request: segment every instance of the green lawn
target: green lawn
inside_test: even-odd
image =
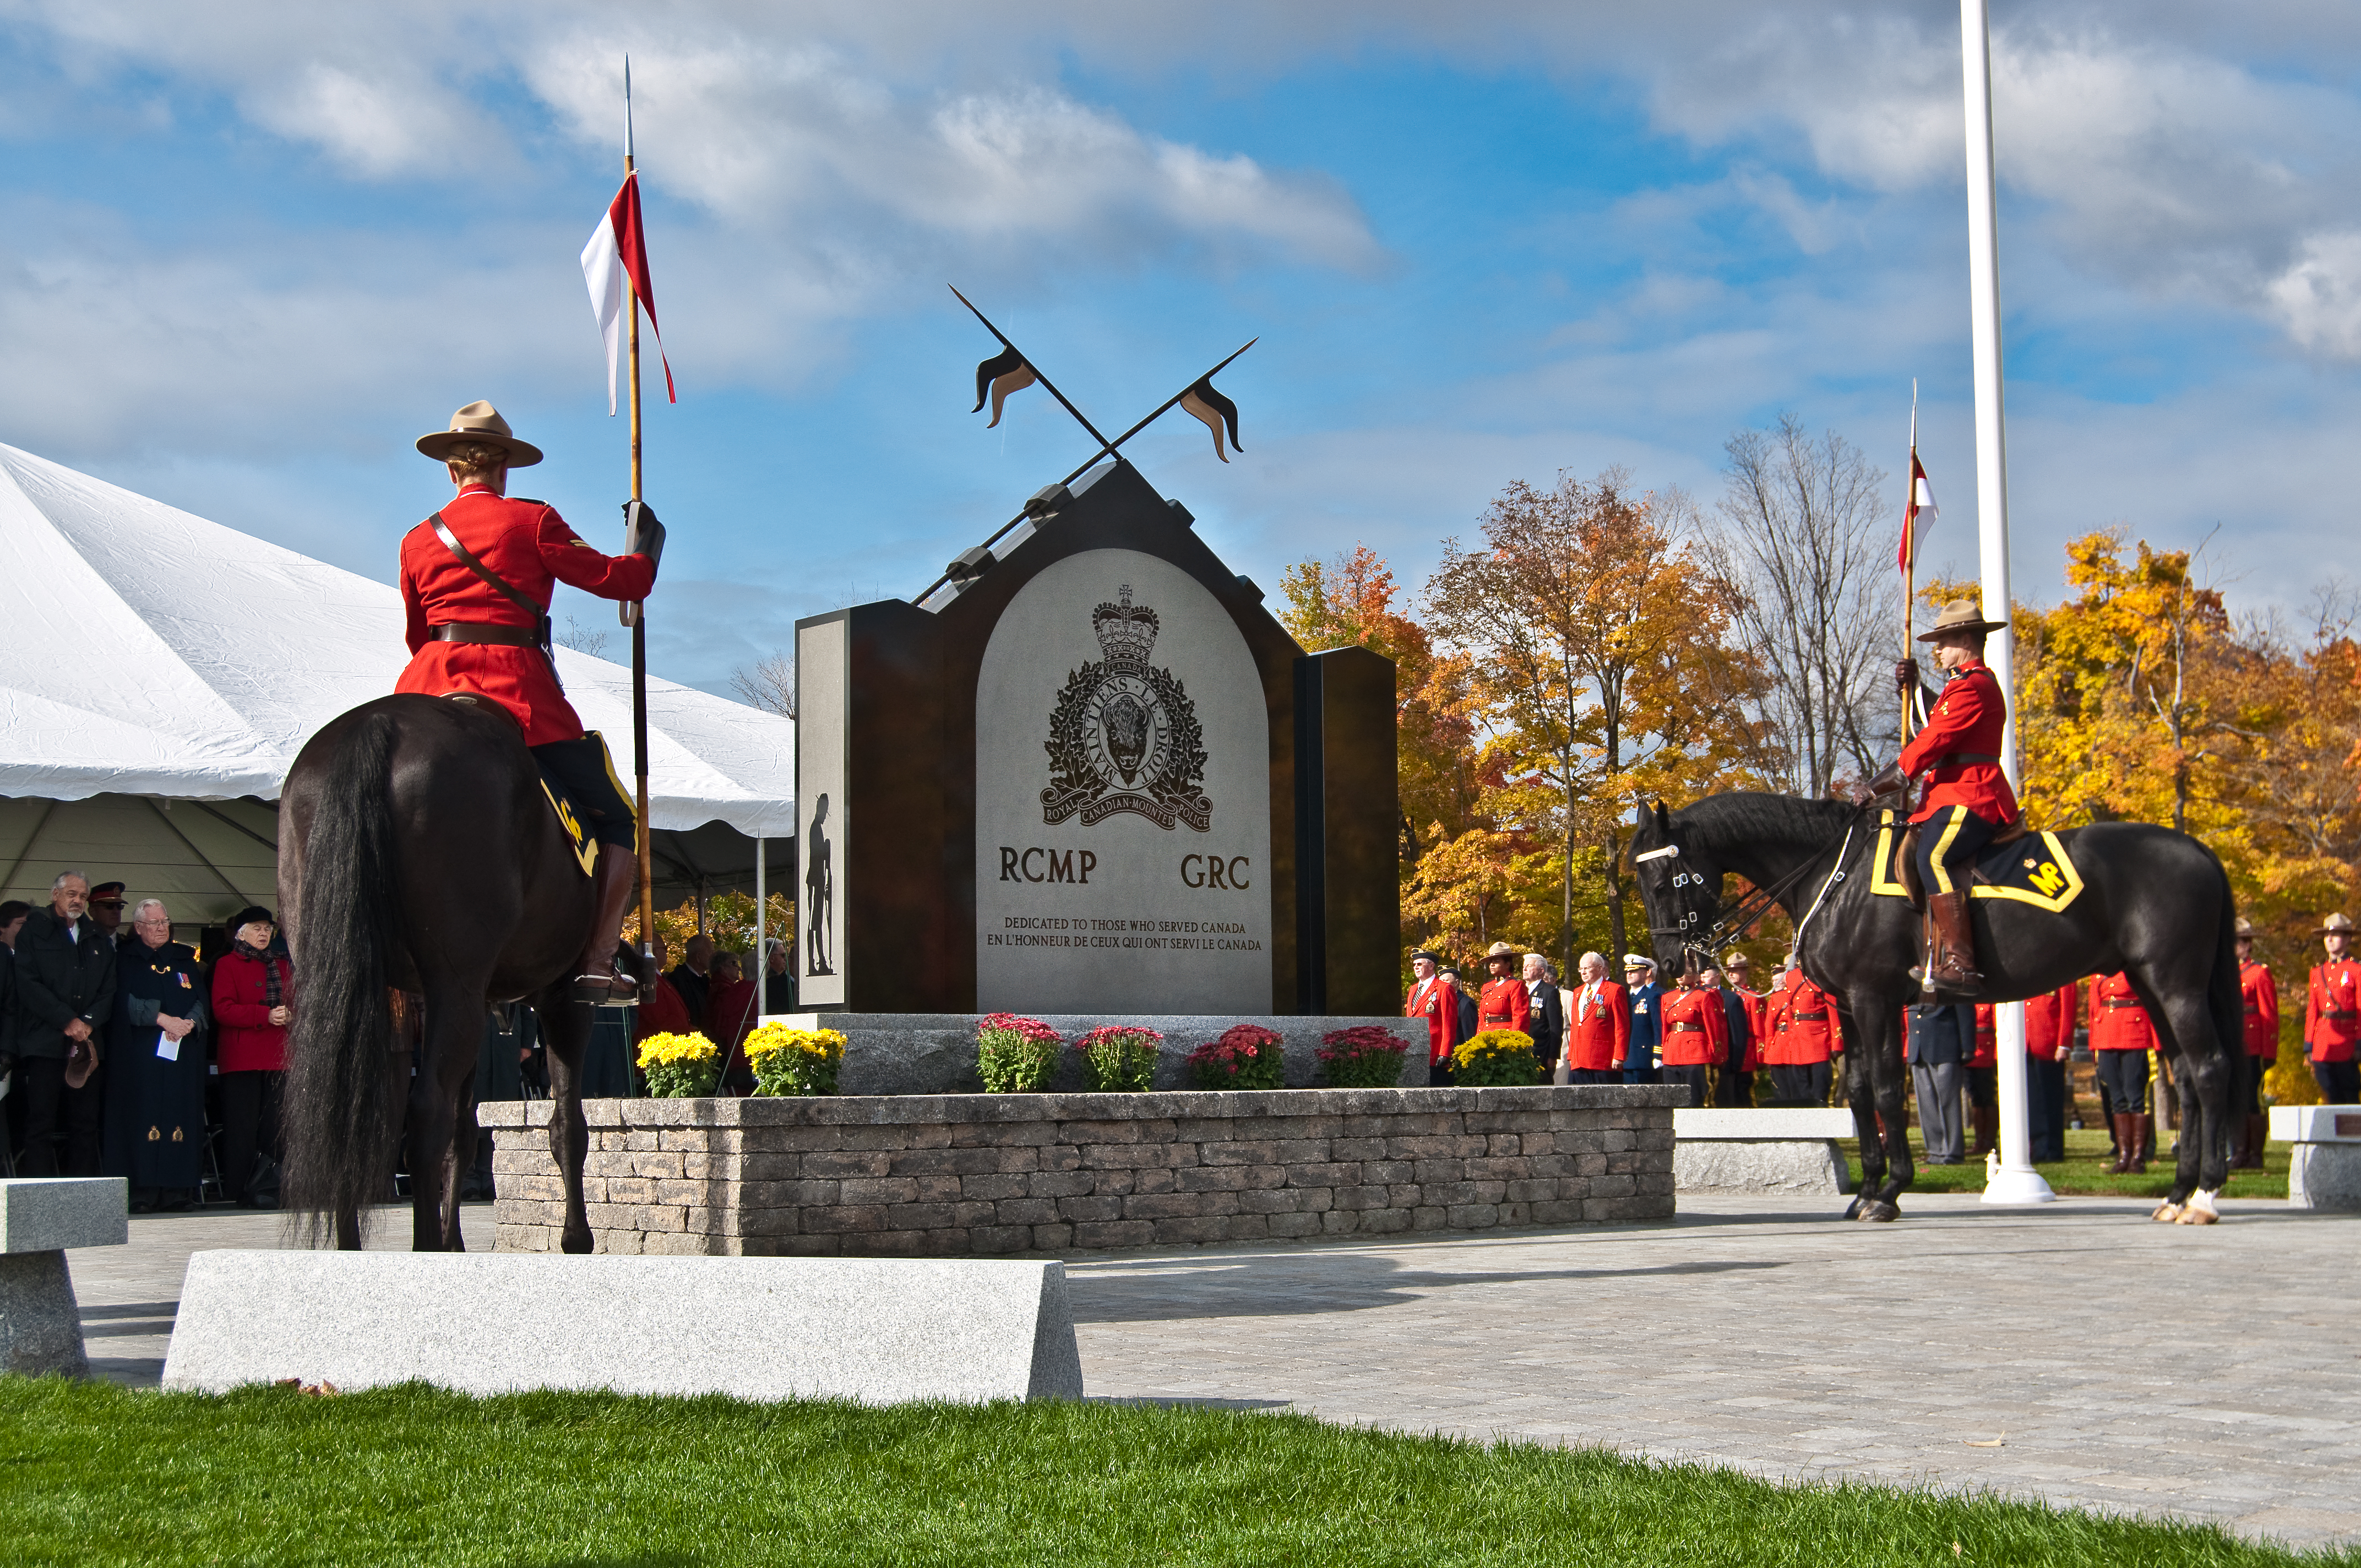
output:
[[[2037,1164],[2036,1168],[2059,1194],[2165,1198],[2173,1180],[2172,1134],[2159,1132],[2158,1158],[2150,1161],[2147,1175],[2107,1175],[2109,1139],[2104,1130],[2067,1131],[2067,1161]],[[1919,1130],[1914,1125],[1908,1134],[1915,1164],[1914,1191],[1982,1191],[1985,1185],[1985,1163],[1979,1157],[1959,1166],[1931,1167],[1924,1164],[1924,1145]],[[2286,1198],[2291,1146],[2265,1143],[2265,1170],[2233,1172],[2222,1195],[2231,1198]],[[1853,1181],[1859,1182],[1861,1169],[1857,1148],[1849,1139],[1845,1145]]]
[[[12,1563],[951,1563],[1588,1564],[2235,1564],[2361,1561],[2356,1555],[2299,1558],[2192,1525],[2136,1523],[2015,1503],[1855,1486],[1773,1486],[1722,1470],[1629,1464],[1606,1453],[1388,1435],[1280,1414],[1115,1405],[862,1408],[544,1395],[476,1400],[415,1387],[329,1398],[260,1388],[221,1398],[126,1391],[105,1385],[0,1378],[0,1555]],[[582,1332],[582,1326],[518,1324],[518,1355],[529,1358],[539,1336]]]

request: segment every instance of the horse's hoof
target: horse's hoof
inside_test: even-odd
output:
[[[1864,1223],[1887,1223],[1896,1220],[1899,1216],[1898,1207],[1887,1201],[1872,1200],[1861,1205],[1858,1218]]]
[[[2176,1223],[2185,1225],[2208,1225],[2219,1223],[2218,1213],[2191,1204],[2184,1208],[2177,1217]]]
[[[2181,1206],[2168,1200],[2159,1204],[2151,1216],[2152,1221],[2158,1223],[2178,1223],[2183,1212]]]
[[[1856,1196],[1849,1205],[1842,1217],[1846,1221],[1854,1221],[1859,1219],[1862,1205],[1862,1200]]]

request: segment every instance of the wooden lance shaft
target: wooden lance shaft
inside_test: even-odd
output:
[[[650,772],[646,695],[646,646],[644,601],[631,606],[632,713],[638,818],[637,844],[640,923],[642,952],[652,951],[653,922],[652,830],[650,825]],[[629,314],[628,338],[630,474],[631,499],[635,501],[643,500],[639,312],[636,284],[625,271]],[[627,179],[636,167],[633,155],[627,149],[625,166]]]

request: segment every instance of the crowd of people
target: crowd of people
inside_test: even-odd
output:
[[[134,1212],[190,1210],[210,1195],[250,1208],[274,1208],[279,1198],[280,1102],[289,1031],[301,1003],[284,938],[269,908],[250,906],[222,926],[205,926],[195,946],[175,939],[171,909],[159,898],[130,899],[123,882],[91,883],[80,870],[57,874],[47,904],[0,903],[0,1173],[23,1177],[115,1175],[127,1179]],[[640,1009],[598,1007],[585,1092],[625,1096],[640,1090],[631,1061],[636,1042],[653,1032],[702,1030],[724,1052],[729,1089],[749,1093],[754,1080],[740,1047],[763,1014],[793,1011],[796,988],[784,942],[768,941],[761,995],[743,958],[698,935]],[[487,1024],[477,1099],[521,1098],[547,1089],[546,1058],[530,1006],[497,1007]],[[479,1148],[467,1192],[489,1196],[489,1148]]]
[[[198,948],[175,940],[170,909],[159,898],[129,900],[123,882],[91,883],[79,870],[58,873],[41,907],[13,900],[0,906],[0,1166],[20,1177],[115,1175],[127,1179],[134,1212],[187,1209],[199,1201],[209,1179],[227,1201],[265,1208],[276,1202],[279,1096],[295,996],[288,955],[269,909],[250,906],[221,927],[207,927]]]
[[[1481,1029],[1511,1028],[1532,1036],[1541,1068],[1557,1083],[1686,1083],[1695,1106],[1826,1105],[1842,1099],[1843,1027],[1833,998],[1806,976],[1789,953],[1767,991],[1751,988],[1752,959],[1733,948],[1721,964],[1660,983],[1653,959],[1627,953],[1618,984],[1603,954],[1583,954],[1577,984],[1562,985],[1548,957],[1494,942],[1485,957],[1487,978],[1471,991],[1456,964],[1432,949],[1415,951],[1404,1015],[1423,1020],[1429,1029],[1432,1083],[1451,1084],[1455,1047]],[[2120,971],[2070,983],[2026,1003],[2028,1134],[2034,1161],[2062,1161],[2072,1115],[2069,1060],[2091,1059],[2115,1173],[2142,1173],[2156,1154],[2151,1074],[2162,1069],[2155,1025],[2129,977]],[[1914,1003],[1900,1021],[1927,1164],[1961,1164],[1998,1146],[1997,1036],[1992,1003]],[[2318,928],[2326,960],[2311,970],[2302,1038],[2305,1058],[2324,1103],[2361,1103],[2361,964],[2351,953],[2356,925],[2338,913]],[[2275,976],[2253,956],[2254,930],[2241,918],[2236,937],[2248,1073],[2234,1164],[2260,1169],[2266,1129],[2261,1078],[2278,1055],[2281,1016]]]

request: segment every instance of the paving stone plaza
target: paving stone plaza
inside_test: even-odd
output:
[[[1675,1221],[1422,1241],[1230,1245],[1068,1257],[1089,1397],[1197,1401],[1401,1429],[1614,1447],[1636,1454],[1730,1465],[1773,1478],[1836,1475],[2005,1490],[2095,1508],[2193,1516],[2301,1545],[2361,1539],[2361,1323],[2353,1313],[2361,1222],[2264,1201],[2224,1201],[2224,1223],[2202,1229],[2146,1223],[2144,1202],[2078,1198],[2038,1211],[1987,1210],[1971,1198],[1911,1194],[1895,1226],[1843,1225],[1822,1198],[1682,1198]],[[188,1255],[196,1248],[279,1245],[275,1215],[135,1218],[130,1245],[70,1254],[94,1373],[140,1387],[158,1382]],[[476,1204],[463,1215],[470,1248],[490,1247],[491,1208]],[[387,1214],[371,1245],[406,1246],[407,1212]]]

